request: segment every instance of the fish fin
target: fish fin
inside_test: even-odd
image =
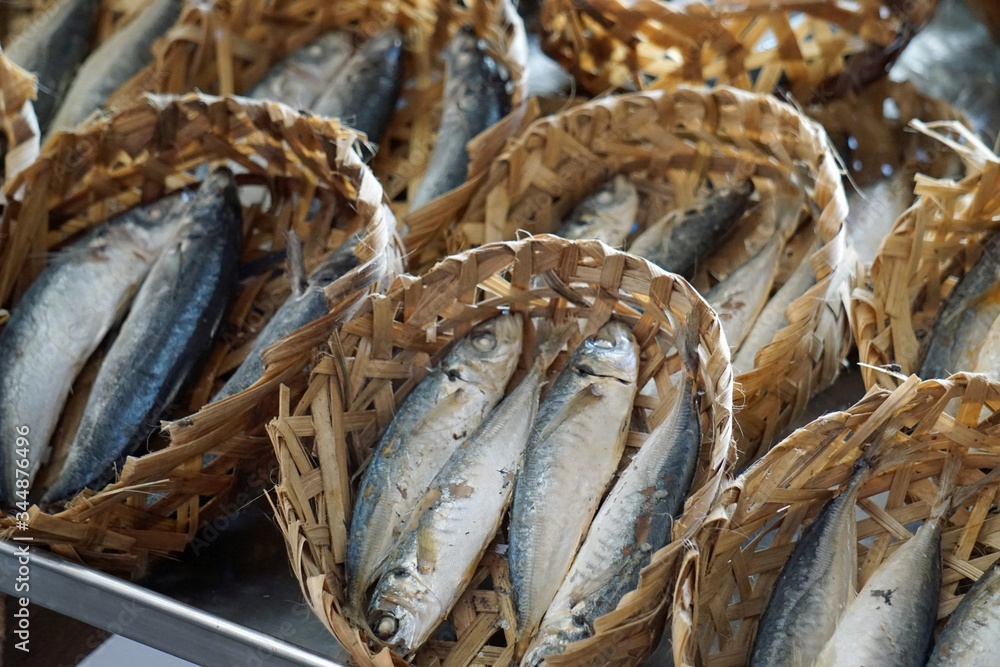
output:
[[[304,258],[302,241],[292,230],[286,231],[286,252],[288,272],[293,294],[298,295],[303,294],[307,286],[307,273]]]
[[[463,403],[467,400],[465,389],[460,388],[441,400],[423,415],[414,427],[412,432],[423,430],[426,424],[432,423],[442,415],[447,414]]]
[[[957,481],[962,465],[962,458],[954,452],[949,452],[939,478],[939,488],[928,521],[942,520],[951,514],[956,507],[955,502],[958,496],[965,498],[969,496],[967,487],[958,487]]]
[[[589,383],[568,400],[538,435],[537,442],[543,442],[566,421],[581,411],[597,404],[601,399],[602,395],[595,383]]]
[[[575,333],[580,332],[576,320],[570,319],[558,325],[546,317],[536,323],[536,362],[544,369],[548,368]]]

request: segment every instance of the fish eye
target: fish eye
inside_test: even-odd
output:
[[[478,350],[482,352],[489,352],[496,348],[496,337],[490,332],[483,332],[475,335],[472,339],[473,346]]]
[[[597,195],[596,199],[598,203],[603,204],[608,204],[612,202],[614,197],[613,193],[608,190],[603,190]]]
[[[389,639],[396,634],[400,624],[396,618],[388,614],[383,614],[374,625],[374,630],[379,639],[384,641]]]

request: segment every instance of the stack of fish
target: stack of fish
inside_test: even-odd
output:
[[[673,520],[684,508],[702,444],[698,385],[698,320],[692,315],[674,342],[684,366],[665,418],[617,476],[630,424],[641,362],[637,343],[626,325],[613,319],[575,348],[544,396],[546,371],[578,328],[576,322],[559,328],[538,320],[535,359],[515,387],[504,395],[521,357],[524,322],[519,314],[500,314],[475,326],[408,395],[380,440],[362,477],[350,528],[347,559],[348,616],[376,643],[409,657],[437,632],[470,582],[484,554],[509,515],[509,562],[517,624],[518,652],[524,665],[537,665],[572,642],[594,634],[594,620],[614,609],[624,594],[638,586],[639,572],[670,539]]]
[[[187,382],[212,341],[235,287],[242,236],[241,211],[233,176],[226,168],[210,174],[193,196],[180,193],[118,215],[80,241],[68,247],[34,281],[11,312],[10,320],[0,333],[0,440],[3,469],[0,487],[5,505],[22,507],[40,495],[32,482],[49,452],[63,408],[81,370],[102,346],[104,354],[86,405],[55,481],[43,493],[44,502],[59,501],[85,488],[107,480],[124,457],[147,440],[159,418]],[[16,459],[15,435],[29,435],[28,456]]]
[[[934,627],[937,619],[942,566],[941,537],[944,524],[950,515],[975,490],[955,486],[960,460],[956,457],[949,458],[940,477],[940,490],[929,517],[916,532],[876,568],[859,592],[856,587],[858,562],[855,507],[863,486],[878,470],[881,445],[876,442],[856,464],[854,472],[843,491],[827,504],[799,538],[770,595],[770,599],[761,619],[748,664],[753,666],[854,667],[881,665],[922,667],[926,665],[996,665],[995,656],[987,653],[1000,632],[1000,620],[995,609],[999,573],[995,567],[969,590],[934,644]]]
[[[274,66],[246,95],[260,99],[271,99],[327,117],[334,117],[363,132],[369,141],[378,144],[382,141],[395,111],[404,77],[402,35],[395,27],[370,38],[358,51],[353,49],[353,35],[346,30],[332,31],[299,49]],[[456,33],[444,52],[445,74],[443,114],[437,141],[430,156],[427,169],[416,191],[409,200],[413,211],[465,181],[468,164],[466,144],[510,113],[512,89],[509,73],[488,53],[487,45],[467,27]],[[373,145],[362,147],[364,157],[370,159],[374,154]]]
[[[718,188],[704,187],[692,205],[669,212],[637,233],[636,216],[640,206],[639,192],[626,175],[618,174],[602,185],[574,209],[555,233],[567,239],[596,239],[613,246],[624,247],[631,253],[646,258],[666,270],[692,280],[697,268],[725,243],[729,234],[755,214],[753,181],[746,180]],[[737,373],[752,371],[758,350],[772,341],[775,333],[787,324],[786,311],[790,304],[808,291],[815,284],[815,274],[807,257],[797,253],[798,264],[791,269],[781,286],[776,284],[787,236],[799,226],[801,206],[775,203],[776,216],[770,238],[750,259],[704,293],[705,298],[717,313],[733,356],[733,365]]]
[[[41,132],[72,129],[105,104],[113,92],[122,86],[153,60],[151,45],[174,24],[180,15],[183,0],[154,0],[130,22],[104,42],[88,56],[91,36],[96,26],[100,4],[91,0],[61,0],[24,29],[5,49],[9,58],[38,77],[39,96],[35,108]]]

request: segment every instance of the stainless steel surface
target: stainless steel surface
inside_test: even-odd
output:
[[[257,506],[230,521],[226,531],[217,531],[210,544],[206,539],[196,566],[191,551],[179,562],[162,562],[142,586],[70,562],[24,542],[0,542],[0,590],[11,595],[25,595],[15,590],[20,546],[29,545],[31,602],[206,667],[270,666],[285,667],[338,667],[338,662],[316,652],[335,657],[343,655],[333,639],[306,608],[288,566],[278,531]],[[256,547],[241,541],[252,534]],[[171,598],[155,590],[171,590]],[[52,638],[32,637],[33,641],[46,641]]]

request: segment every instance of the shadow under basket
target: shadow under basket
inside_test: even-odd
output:
[[[363,634],[345,618],[345,563],[350,519],[359,474],[402,400],[445,354],[449,343],[503,309],[561,322],[576,320],[580,328],[569,342],[570,351],[613,316],[631,329],[642,351],[638,387],[654,381],[658,395],[637,394],[623,462],[644,443],[646,434],[663,419],[676,388],[669,379],[681,366],[673,344],[674,324],[693,314],[699,317],[701,362],[697,382],[703,394],[700,414],[703,442],[695,479],[682,516],[674,523],[671,543],[654,554],[636,589],[625,596],[614,611],[597,620],[595,636],[570,645],[566,653],[549,657],[549,664],[634,664],[653,649],[672,608],[675,592],[692,590],[696,569],[690,566],[701,548],[706,525],[718,520],[711,510],[736,458],[732,442],[732,374],[715,314],[686,282],[645,262],[595,241],[570,242],[551,235],[521,241],[492,244],[445,259],[422,277],[401,276],[384,296],[370,298],[358,315],[337,328],[314,371],[307,391],[297,403],[284,393],[277,418],[267,427],[281,466],[274,504],[278,523],[285,535],[291,564],[309,606],[360,666],[400,664],[400,658],[370,645]],[[505,550],[506,538],[501,528],[449,618],[456,635],[449,640],[433,639],[416,652],[415,664],[508,665],[514,660],[516,624]],[[564,351],[553,368],[562,367],[569,353]]]
[[[731,518],[729,525],[722,529],[702,569],[697,617],[698,653],[684,656],[683,664],[729,667],[745,664],[777,579],[802,531],[849,480],[855,462],[873,441],[883,442],[884,467],[877,467],[860,489],[857,517],[858,589],[930,515],[941,485],[942,472],[950,456],[959,462],[957,485],[979,485],[944,522],[941,540],[943,563],[936,627],[941,628],[972,583],[1000,557],[996,542],[1000,531],[997,473],[1000,469],[1000,443],[996,427],[1000,398],[1000,386],[980,375],[958,374],[946,380],[921,381],[913,375],[893,390],[874,389],[846,411],[827,414],[803,427],[777,445],[723,493],[720,506]]]
[[[351,315],[366,295],[390,282],[399,270],[400,250],[379,183],[350,147],[357,136],[334,121],[305,116],[277,103],[197,95],[181,97],[148,95],[129,108],[74,133],[60,133],[47,144],[40,158],[4,186],[12,200],[0,224],[0,304],[16,311],[18,299],[44,267],[51,254],[123,210],[195,185],[210,165],[228,165],[236,175],[243,201],[242,277],[208,356],[165,417],[177,418],[142,451],[127,459],[116,480],[104,489],[85,490],[62,509],[31,507],[26,513],[0,516],[0,537],[15,535],[15,519],[25,519],[29,528],[17,532],[62,555],[100,569],[143,573],[152,555],[182,551],[200,527],[219,514],[237,512],[249,500],[244,483],[255,477],[258,494],[273,464],[273,453],[263,430],[264,420],[273,415],[280,383],[300,393],[306,383],[312,350],[323,342],[336,322]],[[358,231],[363,237],[354,251],[359,265],[324,289],[332,312],[287,336],[299,345],[292,353],[278,345],[266,350],[264,376],[247,390],[195,412],[209,401],[219,381],[245,358],[254,338],[291,291],[283,256],[288,231],[302,238],[305,263],[309,270]],[[93,359],[79,376],[64,410],[48,464],[39,472],[38,483],[57,472],[67,452],[97,369]]]

